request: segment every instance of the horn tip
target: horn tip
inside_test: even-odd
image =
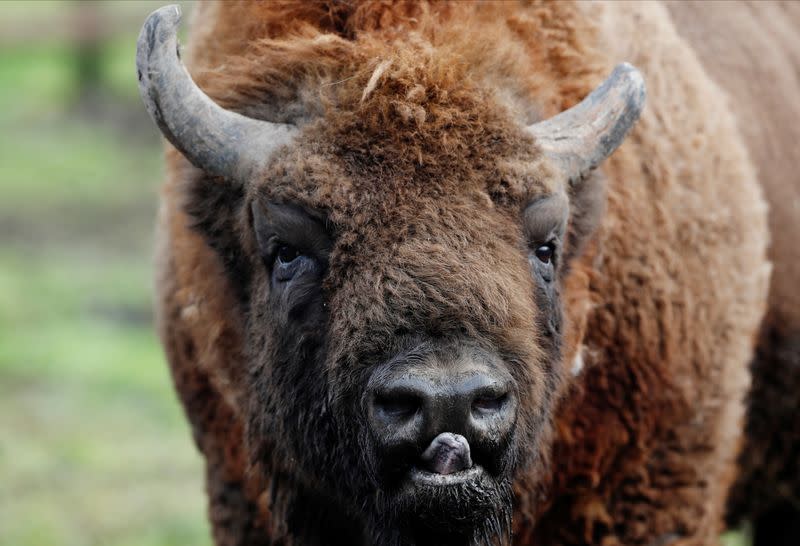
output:
[[[137,53],[149,53],[176,33],[177,27],[181,19],[181,11],[179,5],[169,5],[160,8],[152,12],[145,21],[141,30],[137,44]]]
[[[180,6],[176,4],[171,4],[154,10],[147,18],[145,22],[145,27],[151,25],[156,26],[165,25],[170,30],[174,29],[181,22],[182,14]]]
[[[612,79],[622,79],[626,80],[628,86],[631,90],[631,97],[642,106],[646,98],[646,85],[643,75],[640,70],[630,63],[626,62],[622,62],[615,67],[612,74]]]
[[[176,40],[177,28],[181,20],[181,10],[179,5],[174,4],[161,7],[149,14],[143,25],[137,42],[136,63],[140,94],[148,112],[158,124],[160,115],[151,80],[152,76],[152,65],[158,63],[157,59],[163,52],[164,46],[169,44],[171,40]]]

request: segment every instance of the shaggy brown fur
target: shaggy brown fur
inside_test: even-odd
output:
[[[729,517],[732,523],[750,517],[756,518],[756,543],[774,546],[797,543],[800,539],[800,379],[800,249],[797,238],[800,233],[800,176],[797,169],[800,160],[800,105],[800,42],[797,31],[800,26],[800,4],[751,2],[729,6],[699,2],[679,2],[668,5],[682,35],[690,41],[708,71],[728,93],[769,203],[771,240],[769,255],[774,264],[769,297],[769,310],[763,325],[753,366],[753,389],[749,399],[747,438],[742,451],[742,473],[733,491]]]
[[[188,58],[196,81],[221,104],[256,118],[300,123],[304,131],[299,143],[279,155],[255,189],[227,188],[199,172],[172,150],[160,219],[158,285],[159,326],[178,389],[206,463],[214,538],[220,546],[299,542],[281,500],[302,487],[282,446],[262,446],[253,433],[254,407],[246,361],[242,287],[258,280],[247,258],[254,242],[246,237],[243,252],[232,252],[247,220],[242,202],[265,196],[325,211],[338,235],[325,288],[330,292],[332,375],[356,375],[352,365],[396,328],[468,328],[474,337],[494,340],[529,366],[514,373],[528,376],[532,389],[521,410],[542,427],[540,450],[515,481],[514,544],[693,545],[716,544],[740,439],[748,362],[766,299],[768,278],[766,209],[755,172],[729,106],[660,4],[486,3],[260,3],[222,2],[197,6]],[[642,69],[648,85],[648,107],[628,142],[602,167],[609,201],[600,228],[571,264],[562,291],[565,319],[560,370],[541,367],[543,347],[532,331],[541,313],[523,296],[533,289],[522,246],[519,212],[532,199],[558,191],[557,179],[521,127],[576,104],[622,59]],[[340,514],[325,523],[330,537],[360,538],[359,523]],[[273,468],[250,468],[252,447],[276,461]],[[552,420],[533,403],[560,399]],[[579,354],[586,365],[574,379],[569,370]]]

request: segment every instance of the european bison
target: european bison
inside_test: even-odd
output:
[[[733,90],[731,104],[699,61],[725,53],[759,61],[736,32],[691,5],[548,2],[218,2],[197,6],[187,74],[177,54],[178,8],[158,9],[144,25],[136,58],[145,106],[171,145],[159,224],[157,302],[160,334],[198,446],[206,458],[210,516],[217,545],[338,544],[716,545],[741,445],[749,363],[769,295],[767,208],[760,180],[775,205],[771,314],[761,339],[754,395],[777,392],[783,423],[797,431],[797,398],[780,387],[798,383],[797,253],[797,146],[797,79],[761,65],[724,71],[720,81]],[[750,490],[748,476],[782,477],[757,471],[769,457],[796,473],[783,482],[797,485],[796,462],[761,444],[744,448],[742,490]],[[754,399],[751,438],[759,438],[776,410]],[[781,359],[796,366],[777,385],[766,380]],[[797,70],[797,49],[786,33],[779,45]],[[756,35],[738,5],[724,16]],[[764,512],[780,525],[792,523],[785,502],[771,505],[788,513]],[[723,30],[711,40],[701,34],[719,24]],[[783,75],[777,91],[762,80]],[[749,512],[740,499],[730,517]]]

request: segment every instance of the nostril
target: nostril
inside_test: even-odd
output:
[[[391,392],[389,393],[376,393],[374,400],[374,406],[378,416],[391,421],[405,420],[415,415],[422,405],[422,399],[417,395],[412,393],[402,392]]]
[[[503,393],[501,394],[488,394],[475,397],[472,403],[472,411],[481,414],[488,414],[501,411],[507,404],[509,397],[509,393]]]

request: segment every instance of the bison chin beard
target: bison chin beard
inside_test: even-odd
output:
[[[373,543],[378,546],[503,546],[511,543],[511,523],[513,508],[513,495],[510,479],[496,480],[485,475],[481,479],[446,487],[424,484],[404,487],[395,494],[380,493],[376,499],[377,511],[372,523],[372,533]]]

